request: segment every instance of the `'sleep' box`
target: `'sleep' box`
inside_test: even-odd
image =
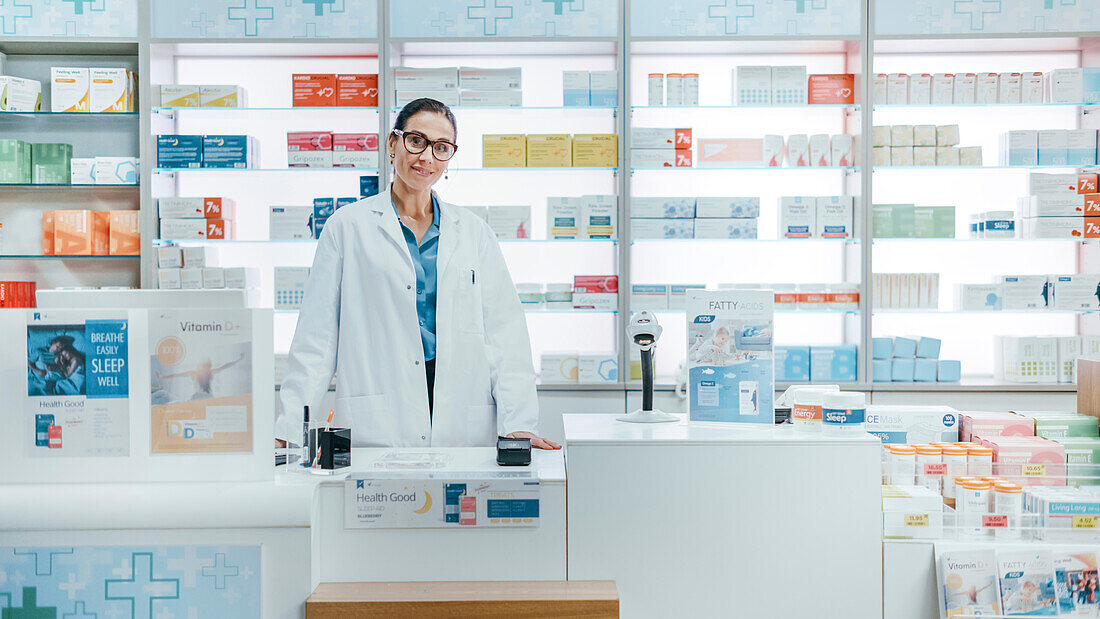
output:
[[[89,112],[89,68],[51,67],[51,112]]]
[[[959,416],[956,410],[947,406],[886,405],[868,405],[864,427],[867,432],[881,439],[884,444],[924,444],[932,442],[954,442],[958,440],[958,429]]]
[[[157,167],[166,169],[197,168],[202,167],[203,140],[201,135],[185,135],[163,134],[157,136]]]
[[[203,135],[203,168],[246,168],[253,167],[257,161],[255,139],[245,135]]]
[[[527,136],[527,167],[572,167],[572,140],[570,134],[535,134]]]
[[[522,134],[485,134],[483,138],[483,167],[523,167],[527,165],[527,137]]]

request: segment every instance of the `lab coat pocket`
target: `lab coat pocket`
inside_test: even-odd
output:
[[[484,333],[484,321],[482,311],[481,283],[477,281],[477,270],[472,268],[464,268],[460,272],[463,276],[460,280],[456,292],[454,321],[459,331],[467,333]]]
[[[385,444],[386,438],[399,436],[396,416],[390,413],[387,407],[387,398],[385,394],[353,397],[341,397],[336,399],[336,411],[339,418],[350,424],[352,431],[352,440],[354,446],[373,446]]]
[[[495,446],[495,440],[497,436],[497,423],[496,404],[492,405],[466,406],[466,423],[468,442],[468,446]]]

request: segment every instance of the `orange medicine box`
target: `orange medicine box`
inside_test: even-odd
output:
[[[55,225],[54,242],[54,254],[59,255],[109,255],[109,213],[84,210],[60,210],[54,212]]]
[[[808,79],[808,98],[809,104],[854,104],[854,74],[821,74],[819,75],[810,75]]]
[[[1100,194],[1084,194],[1084,210],[1083,215],[1089,217],[1100,217]]]
[[[292,106],[297,107],[330,106],[336,106],[336,98],[337,82],[335,74],[292,74]]]
[[[341,74],[336,76],[336,105],[354,107],[378,107],[378,74]]]
[[[55,216],[54,211],[44,211],[42,217],[42,228],[43,232],[42,243],[42,251],[43,255],[54,255]]]
[[[139,211],[109,211],[109,255],[140,255],[140,234]]]

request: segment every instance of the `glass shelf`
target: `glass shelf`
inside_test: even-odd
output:
[[[897,314],[935,314],[954,315],[958,314],[1007,315],[1025,314],[1030,315],[1072,315],[1095,314],[1100,313],[1100,310],[1067,310],[1045,309],[1023,310],[952,310],[930,309],[909,309],[873,308],[872,313]]]
[[[115,190],[126,189],[136,189],[141,185],[137,184],[20,184],[0,183],[0,189],[5,188],[30,189],[46,190],[83,189]]]
[[[455,172],[522,172],[526,171],[533,172],[555,172],[586,171],[609,172],[617,172],[618,167],[573,167],[561,166],[559,167],[471,167],[461,168],[451,167],[448,171]]]
[[[803,111],[817,109],[828,110],[860,110],[860,104],[803,104],[801,105],[731,105],[709,106],[702,105],[690,106],[673,106],[663,105],[659,106],[641,105],[630,106],[630,110],[673,110],[677,111],[694,110],[795,110]]]
[[[524,312],[531,314],[558,314],[581,315],[615,315],[619,313],[615,310],[593,310],[571,309],[560,309],[537,307],[530,307],[524,306]],[[273,313],[280,314],[295,314],[299,313],[299,309],[275,309]]]
[[[837,316],[854,315],[860,314],[860,310],[841,310],[819,309],[810,309],[806,310],[798,309],[782,309],[777,306],[773,313],[784,315],[801,315],[808,316],[833,315]],[[657,309],[655,310],[647,310],[657,314],[676,314],[681,315],[687,312],[683,309]]]
[[[554,112],[583,111],[618,111],[618,106],[508,106],[452,106],[450,109],[454,112],[472,111],[475,112],[489,112],[512,111],[518,112],[529,111],[550,111]],[[390,110],[394,113],[400,112],[402,108],[395,107]]]
[[[785,245],[806,244],[814,243],[831,245],[838,244],[858,244],[859,238],[837,239],[808,238],[788,239],[685,239],[632,239],[630,244],[643,243],[659,243],[666,244],[679,243],[683,244],[690,243],[707,243],[740,244],[780,243]]]
[[[1093,163],[1088,165],[1048,165],[1026,166],[938,166],[931,165],[927,166],[875,166],[871,169],[875,172],[896,170],[897,171],[912,171],[916,170],[927,171],[950,171],[999,170],[1015,170],[1019,171],[1040,170],[1063,170],[1094,169],[1099,167]]]
[[[0,254],[0,260],[68,260],[103,260],[140,259],[140,255],[44,255],[22,254]]]
[[[247,239],[243,240],[227,239],[154,239],[154,243],[163,244],[186,244],[190,243],[217,244],[279,244],[283,243],[303,245],[317,243],[317,239]],[[590,239],[561,239],[557,240],[545,239],[498,239],[499,243],[511,246],[534,245],[541,245],[602,244],[616,244],[618,240]]]
[[[116,117],[122,119],[134,119],[140,115],[136,112],[101,112],[97,113],[83,112],[53,112],[49,111],[29,112],[0,111],[0,119],[11,117],[42,118],[60,117],[65,118],[93,118],[100,120],[105,118]]]
[[[664,171],[683,170],[706,171],[742,171],[765,172],[832,171],[859,171],[860,167],[826,166],[781,167],[752,166],[728,167],[699,166],[685,167],[671,167],[631,167],[631,172],[642,171]]]
[[[1067,107],[1087,107],[1100,105],[1099,101],[1074,103],[1018,103],[946,104],[874,104],[871,108],[876,109],[882,108],[889,109],[980,109],[980,110],[1001,108],[1008,109],[1033,108],[1041,108],[1048,107],[1052,108]]]
[[[353,172],[363,174],[378,174],[378,168],[353,168],[345,167],[309,168],[305,167],[283,168],[204,168],[154,168],[154,173],[200,172],[219,173],[267,173],[290,172],[298,173],[305,172]]]
[[[376,112],[380,109],[376,106],[296,106],[294,107],[151,107],[152,112],[196,111],[203,112],[284,112],[301,110],[306,111],[322,111],[326,110],[339,111],[372,111]]]
[[[1100,239],[1072,239],[1028,238],[991,238],[987,239],[969,238],[917,238],[885,237],[883,238],[874,238],[872,243],[895,242],[911,243],[916,242],[967,243],[987,243],[1002,244],[1006,243],[1010,244],[1017,243],[1083,243],[1100,241]]]

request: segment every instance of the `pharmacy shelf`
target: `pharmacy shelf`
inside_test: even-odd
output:
[[[13,55],[48,55],[53,56],[76,55],[115,56],[136,56],[140,53],[138,39],[68,36],[30,37],[10,36],[6,35],[0,41],[0,52]]]
[[[129,260],[140,259],[141,255],[36,255],[26,254],[22,255],[14,254],[0,254],[0,260]]]
[[[749,166],[731,166],[727,167],[705,166],[693,166],[689,167],[675,166],[668,167],[630,167],[631,172],[662,171],[708,171],[712,172],[721,171],[777,172],[829,172],[833,171],[852,172],[858,172],[861,168],[854,166],[847,167],[841,166],[783,167]]]
[[[141,186],[138,184],[96,184],[20,184],[0,183],[0,189],[8,188],[12,189],[25,190],[58,191],[75,190],[86,191],[90,190],[99,191],[129,191],[136,190]]]
[[[1065,170],[1094,169],[1099,166],[1091,165],[1048,165],[1026,166],[940,166],[936,165],[922,166],[873,166],[873,172],[894,171],[910,172],[915,171],[942,171],[946,172],[963,171],[1023,171],[1046,170]]]
[[[672,239],[639,239],[631,240],[631,245],[647,243],[672,244],[684,244],[711,243],[741,245],[769,244],[798,245],[810,245],[815,244],[827,246],[850,245],[859,245],[859,238],[837,239],[723,239],[674,238]]]
[[[1096,32],[1033,32],[1022,33],[987,34],[983,33],[924,35],[876,35],[872,41],[873,54],[943,54],[966,53],[1003,53],[1024,54],[1031,52],[1081,51],[1084,46],[1083,41],[1096,37]]]
[[[973,244],[1018,244],[1033,243],[1040,244],[1044,243],[1055,244],[1082,244],[1100,241],[1100,239],[1054,239],[1032,238],[914,238],[888,237],[877,237],[872,240],[873,244],[906,243],[950,243]]]
[[[984,316],[995,315],[1017,315],[1021,314],[1034,316],[1043,315],[1078,315],[1099,314],[1100,310],[1059,310],[1047,309],[1025,310],[955,310],[933,309],[911,309],[889,308],[872,308],[872,312],[878,314],[932,314],[955,315],[980,314]]]
[[[859,310],[808,309],[784,309],[776,306],[773,313],[786,316],[796,315],[809,316],[836,316],[859,315]],[[687,310],[665,309],[647,310],[657,314],[668,314],[685,315]],[[634,313],[641,310],[631,310]],[[741,289],[744,290],[758,290],[756,289]]]
[[[100,113],[78,112],[53,112],[49,111],[31,112],[22,112],[4,111],[0,113],[0,119],[6,120],[16,118],[39,119],[59,118],[70,119],[94,119],[99,122],[111,119],[115,119],[122,120],[126,119],[133,120],[139,117],[139,113],[135,112],[104,112]]]
[[[620,109],[616,106],[453,106],[449,109],[456,113],[467,112],[548,112],[558,113],[565,112],[601,111],[616,112]],[[400,112],[401,108],[395,107],[391,109],[392,113],[396,114]]]
[[[958,382],[912,382],[838,383],[845,391],[880,392],[1076,392],[1076,385],[1068,383],[1016,383],[996,380],[991,377],[968,377]],[[671,377],[658,377],[654,390],[670,392],[675,390],[675,384],[671,382]],[[775,382],[775,392],[782,392],[791,386],[812,384],[805,382]],[[638,391],[642,389],[641,381],[630,381],[625,384],[626,391]]]
[[[202,239],[155,239],[154,244],[169,244],[184,245],[188,244],[247,245],[262,245],[283,244],[306,245],[317,244],[317,239],[256,239],[240,240],[232,239],[224,240],[216,239],[212,240]],[[540,239],[499,239],[498,243],[510,246],[537,245],[543,246],[552,245],[571,246],[575,244],[596,245],[602,244],[611,245],[618,244],[616,240],[586,239],[562,239],[558,240]]]
[[[561,166],[559,167],[452,167],[448,169],[451,172],[488,172],[492,173],[499,172],[593,172],[609,172],[614,173],[618,171],[618,167],[573,167]]]
[[[576,315],[595,316],[602,315],[611,316],[619,314],[617,310],[595,310],[573,309],[560,309],[540,307],[530,307],[526,306],[523,308],[525,313],[530,314],[563,315]],[[295,315],[299,313],[299,309],[274,309],[273,313],[284,315]]]
[[[1023,108],[1055,108],[1100,106],[1099,102],[1051,103],[1000,103],[944,104],[873,104],[872,110],[883,109],[918,110],[923,109],[961,109],[965,110],[970,109],[984,111],[994,109],[1017,110]]]
[[[280,168],[203,168],[154,168],[153,172],[159,174],[170,174],[182,172],[193,173],[246,173],[250,174],[269,173],[282,173],[289,172],[294,173],[317,172],[351,172],[363,174],[378,174],[378,168],[323,167],[319,168],[308,167]]]
[[[305,112],[330,111],[346,111],[357,112],[372,111],[376,112],[380,109],[376,106],[305,106],[283,107],[202,107],[184,106],[182,107],[154,107],[150,109],[155,113],[160,112],[175,112],[179,111],[186,112],[215,113],[256,112],[288,112],[301,111]]]
[[[775,110],[782,111],[786,110],[793,111],[822,110],[858,110],[862,108],[859,104],[803,104],[799,105],[726,105],[720,106],[698,105],[690,106],[684,105],[680,106],[662,105],[640,105],[630,106],[631,111],[636,110],[642,111],[651,110],[684,111],[706,110],[727,111],[766,111]]]

